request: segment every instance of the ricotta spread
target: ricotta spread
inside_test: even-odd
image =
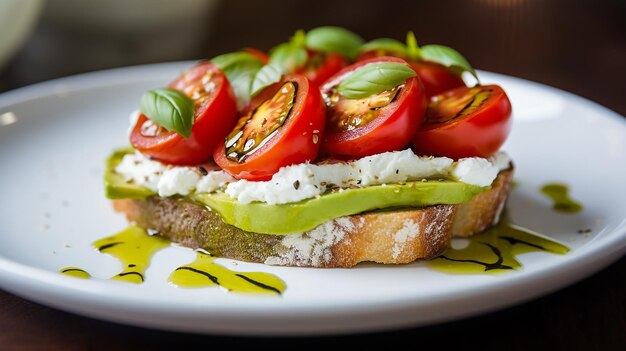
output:
[[[168,166],[148,158],[138,152],[126,155],[115,170],[127,180],[146,187],[162,196],[187,195],[193,192],[212,192],[223,190],[228,196],[244,203],[257,201],[271,204],[282,204],[295,202],[321,195],[330,189],[339,189],[396,183],[432,178],[447,178],[478,186],[489,186],[496,177],[499,171],[509,167],[509,157],[504,153],[499,153],[489,159],[473,157],[455,161],[446,157],[421,157],[408,150],[387,152],[348,162],[327,164],[315,164],[305,163],[283,167],[268,181],[255,182],[244,180],[238,180],[221,170],[205,171],[195,167]]]

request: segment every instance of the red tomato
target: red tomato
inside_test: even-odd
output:
[[[343,68],[349,64],[344,57],[337,53],[317,53],[309,50],[309,57],[307,62],[304,66],[297,69],[296,73],[304,74],[311,82],[318,86],[324,83],[329,78]]]
[[[454,73],[444,66],[437,63],[425,61],[417,61],[411,60],[409,62],[422,81],[427,99],[440,94],[451,89],[459,87],[465,87],[465,84],[461,77]]]
[[[237,123],[227,136],[225,142],[219,144],[214,152],[214,160],[222,168],[235,177],[255,181],[267,180],[282,167],[314,160],[318,153],[323,136],[325,120],[325,110],[319,89],[302,75],[292,74],[284,77],[281,81],[266,88],[252,100],[250,104],[243,110]]]
[[[249,47],[247,47],[242,49],[243,51],[248,52],[248,53],[253,55],[263,62],[263,64],[267,64],[269,61],[267,54],[260,50],[255,48]]]
[[[448,90],[459,87],[465,86],[465,84],[461,77],[444,66],[435,62],[411,60],[401,55],[397,55],[390,52],[386,53],[382,50],[373,50],[364,53],[359,56],[358,61],[364,60],[383,55],[397,56],[407,60],[407,61],[416,72],[423,84],[426,96],[429,100],[432,96],[438,95]]]
[[[425,155],[446,156],[456,159],[466,157],[489,157],[499,150],[509,133],[511,125],[510,117],[512,110],[511,103],[502,88],[496,85],[487,85],[470,88],[462,87],[454,89],[432,98],[428,107],[423,125],[419,128],[413,139],[413,147],[416,153]]]
[[[321,90],[327,105],[327,120],[326,135],[323,145],[324,150],[331,155],[343,157],[361,157],[404,148],[409,142],[414,132],[421,123],[426,107],[426,99],[423,91],[423,87],[418,77],[410,77],[403,85],[364,99],[345,99],[335,92],[335,88],[339,85],[348,74],[370,63],[383,62],[397,62],[410,66],[407,62],[399,58],[383,56],[361,61],[343,69],[322,85]]]
[[[134,148],[163,162],[180,165],[191,165],[209,160],[214,148],[226,135],[236,121],[236,104],[233,92],[226,78],[216,66],[208,62],[197,65],[172,82],[168,87],[179,90],[189,96],[194,100],[196,108],[192,130],[190,137],[186,139],[174,131],[169,132],[150,121],[145,115],[141,114],[131,133],[130,141]]]

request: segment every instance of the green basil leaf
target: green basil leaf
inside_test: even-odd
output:
[[[456,50],[446,46],[440,45],[426,45],[421,48],[421,54],[423,60],[435,62],[444,65],[460,75],[465,71],[470,73],[478,80],[476,73],[467,60]]]
[[[361,52],[375,51],[379,50],[393,54],[401,56],[407,56],[407,49],[406,45],[397,40],[388,38],[379,38],[366,43],[361,48]]]
[[[302,47],[302,48],[306,46],[306,33],[304,30],[300,29],[295,32],[290,41],[290,43],[298,47]]]
[[[244,107],[250,100],[252,83],[257,73],[263,65],[261,61],[250,61],[231,65],[222,70],[223,71],[230,83],[237,101],[238,108]]]
[[[233,65],[237,65],[246,63],[251,62],[258,62],[262,64],[261,60],[257,57],[247,52],[243,51],[237,51],[235,52],[227,53],[215,57],[210,61],[223,71],[227,68]]]
[[[143,114],[147,116],[150,120],[169,131],[174,131],[186,138],[190,136],[194,120],[195,109],[195,105],[193,100],[183,93],[174,89],[164,88],[166,89],[157,89],[149,91],[142,96],[140,105],[140,109]]]
[[[281,44],[272,49],[269,59],[269,63],[282,67],[285,73],[292,73],[299,67],[304,65],[308,58],[306,50],[302,47],[295,44],[295,43],[290,42]]]
[[[348,58],[353,59],[359,54],[361,46],[363,45],[364,41],[363,39],[354,33],[339,27],[326,26],[313,29],[306,34],[306,45],[308,48],[322,52],[337,52]]]
[[[220,68],[230,83],[237,101],[238,109],[249,103],[252,83],[256,74],[264,64],[258,57],[244,51],[238,51],[220,55],[210,61]]]
[[[414,59],[414,60],[422,58],[421,51],[419,47],[415,36],[413,32],[409,31],[410,32],[407,32],[406,44],[407,50],[407,55],[410,59]]]
[[[256,74],[253,83],[252,81],[251,94],[252,96],[256,95],[266,87],[274,83],[279,82],[283,74],[283,68],[277,64],[270,63],[262,67]]]
[[[411,68],[402,63],[390,62],[378,62],[366,65],[349,74],[339,85],[337,89],[340,94],[349,99],[358,99],[367,97],[395,87],[403,83],[409,78],[417,75]]]

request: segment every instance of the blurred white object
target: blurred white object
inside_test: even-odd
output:
[[[39,17],[44,0],[0,0],[0,68],[2,68],[9,60],[22,46],[35,26]]]

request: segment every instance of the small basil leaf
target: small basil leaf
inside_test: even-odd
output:
[[[379,38],[366,43],[361,48],[361,52],[375,51],[379,50],[393,54],[401,56],[407,56],[407,49],[406,45],[394,39],[386,38]]]
[[[304,65],[308,58],[306,50],[302,47],[290,42],[281,44],[272,49],[269,59],[269,63],[277,65],[283,68],[283,71],[287,73],[292,73],[299,67]]]
[[[149,91],[142,96],[140,105],[140,109],[143,114],[147,116],[150,120],[169,131],[174,131],[186,138],[190,136],[194,120],[195,108],[194,101],[183,93],[177,90],[166,88],[168,89],[157,89]]]
[[[410,32],[407,32],[406,44],[407,50],[407,56],[411,59],[421,59],[422,55],[415,36],[413,32],[409,31]]]
[[[283,70],[281,66],[271,63],[264,66],[256,73],[253,83],[252,81],[251,94],[252,96],[256,95],[266,87],[274,83],[279,82],[283,74]]]
[[[249,61],[238,64],[231,65],[225,68],[223,71],[230,83],[236,98],[238,108],[244,107],[250,100],[252,83],[257,73],[263,65],[261,61]]]
[[[354,33],[342,28],[336,27],[328,26],[326,27],[318,27],[308,32],[306,36],[306,46],[308,48],[322,52],[337,52],[348,58],[353,59],[359,54],[360,48],[364,43],[363,39]]]
[[[238,107],[241,108],[249,102],[252,82],[259,69],[263,66],[263,62],[257,57],[245,51],[238,51],[220,55],[210,61],[220,68],[230,83],[236,98]]]
[[[215,57],[210,61],[223,71],[228,67],[249,62],[258,62],[262,64],[261,60],[257,57],[247,52],[243,51],[234,52],[223,54]]]
[[[411,68],[402,63],[390,62],[379,62],[366,65],[349,74],[339,85],[337,89],[340,94],[349,99],[358,99],[368,97],[382,92],[395,87],[403,83],[409,78],[417,75]]]
[[[440,45],[426,45],[421,48],[421,54],[423,60],[435,62],[443,65],[449,68],[456,73],[460,75],[465,71],[470,73],[478,80],[476,73],[467,60],[456,50],[446,46]]]
[[[290,43],[298,47],[305,47],[306,43],[306,33],[305,31],[300,29],[295,32],[290,41]]]

